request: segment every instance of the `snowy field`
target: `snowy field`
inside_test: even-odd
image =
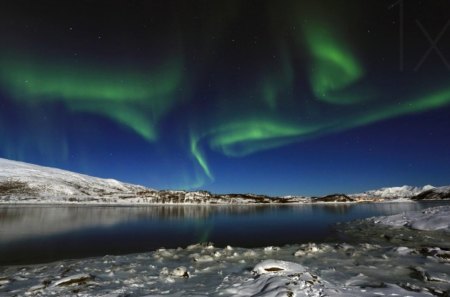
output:
[[[0,268],[0,296],[280,296],[447,296],[450,292],[450,233],[449,229],[450,207],[443,206],[425,210],[386,217],[372,218],[351,225],[357,230],[368,230],[372,243],[360,242],[325,244],[309,244],[249,249],[233,247],[215,247],[211,244],[199,244],[177,249],[162,249],[152,252],[120,256],[109,256],[78,260],[68,260],[45,264],[5,267]],[[397,235],[398,241],[390,240]]]

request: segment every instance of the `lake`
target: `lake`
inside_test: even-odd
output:
[[[337,239],[333,227],[335,223],[376,216],[394,214],[406,211],[418,210],[428,207],[447,204],[444,202],[406,202],[402,203],[382,203],[293,205],[213,206],[72,206],[17,205],[0,206],[0,265],[14,265],[46,262],[55,260],[143,252],[154,250],[161,247],[172,248],[181,247],[200,242],[212,242],[217,246],[259,247],[273,245],[283,245],[296,243],[333,241]]]

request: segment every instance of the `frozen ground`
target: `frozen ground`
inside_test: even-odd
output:
[[[402,226],[417,230],[427,230],[425,231],[439,230],[450,231],[450,206],[439,206],[441,207],[436,207],[425,209],[421,211],[415,211],[407,212],[395,215],[375,218],[371,219],[374,223],[379,224],[397,227],[402,227]]]
[[[109,256],[78,260],[70,260],[27,266],[0,267],[0,296],[7,296],[275,296],[450,296],[450,234],[445,230],[439,230],[443,220],[450,221],[450,207],[438,207],[419,212],[408,213],[404,224],[397,224],[397,216],[375,218],[344,225],[350,243],[309,244],[247,249],[232,247],[219,248],[209,244],[199,244],[177,249],[160,249],[153,252],[120,256]],[[418,222],[432,231],[422,231],[410,229]],[[438,224],[432,218],[440,218]]]
[[[150,253],[121,256],[107,256],[100,258],[66,261],[31,266],[2,268],[0,280],[0,295],[5,296],[137,296],[327,296],[442,296],[450,290],[449,260],[450,252],[435,248],[424,250],[401,247],[386,247],[368,244],[351,245],[345,244],[307,244],[298,246],[288,246],[280,248],[270,247],[257,249],[225,248],[217,248],[210,245],[195,245],[182,249],[170,250],[162,249]]]

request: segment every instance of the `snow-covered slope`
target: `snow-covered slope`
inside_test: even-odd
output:
[[[93,204],[97,203],[142,204],[243,204],[270,203],[294,203],[303,202],[304,198],[281,198],[250,194],[213,194],[206,191],[159,191],[141,186],[124,183],[111,179],[102,179],[58,169],[34,165],[0,158],[0,203],[86,203]]]
[[[445,186],[443,187],[438,187],[426,190],[412,197],[413,200],[435,200],[446,199],[450,199],[450,186]]]
[[[143,192],[156,192],[153,190],[140,186],[123,183],[113,179],[102,179],[58,169],[34,165],[0,158],[0,196],[2,201],[38,200],[67,201],[89,201],[92,199],[99,201],[103,201],[131,197]]]
[[[357,194],[353,194],[350,196],[357,197],[374,197],[388,199],[410,198],[419,194],[425,191],[431,190],[436,188],[430,185],[427,185],[423,187],[416,187],[404,185],[399,187],[388,187],[375,190],[365,191],[367,192]]]

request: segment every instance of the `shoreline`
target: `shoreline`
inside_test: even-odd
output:
[[[444,272],[448,251],[437,248],[409,247],[362,242],[349,244],[342,243],[314,243],[248,248],[233,246],[218,247],[208,243],[190,245],[180,248],[160,248],[143,252],[119,255],[108,255],[74,259],[57,260],[51,262],[0,266],[0,292],[9,297],[19,293],[30,296],[57,295],[69,296],[74,289],[85,296],[120,296],[125,292],[131,295],[144,296],[197,296],[201,295],[216,296],[337,296],[341,297],[372,296],[434,296],[429,293],[440,290],[445,291],[449,289],[448,274]],[[426,275],[425,279],[417,279],[413,273]],[[420,265],[425,268],[417,268],[413,265]]]
[[[106,206],[111,207],[118,206],[122,207],[141,206],[213,206],[211,207],[218,206],[290,206],[313,205],[331,205],[329,206],[338,205],[347,205],[370,204],[408,203],[433,202],[450,202],[450,199],[439,199],[417,200],[419,201],[403,199],[402,200],[380,201],[363,201],[341,202],[297,202],[283,203],[279,202],[269,203],[143,203],[99,202],[80,202],[58,201],[57,202],[49,201],[36,202],[20,201],[12,202],[0,201],[0,206]]]
[[[408,212],[407,216],[398,214],[368,218],[351,222],[343,229],[351,240],[300,243],[281,245],[264,245],[260,247],[248,248],[236,246],[216,246],[206,241],[177,248],[162,248],[150,249],[144,252],[76,258],[37,263],[0,266],[0,294],[5,297],[22,296],[72,296],[75,291],[80,296],[121,296],[125,293],[131,296],[254,296],[298,296],[313,297],[322,296],[355,297],[390,296],[443,296],[450,291],[450,276],[448,270],[450,255],[448,240],[450,233],[442,233],[450,228],[450,205]]]

